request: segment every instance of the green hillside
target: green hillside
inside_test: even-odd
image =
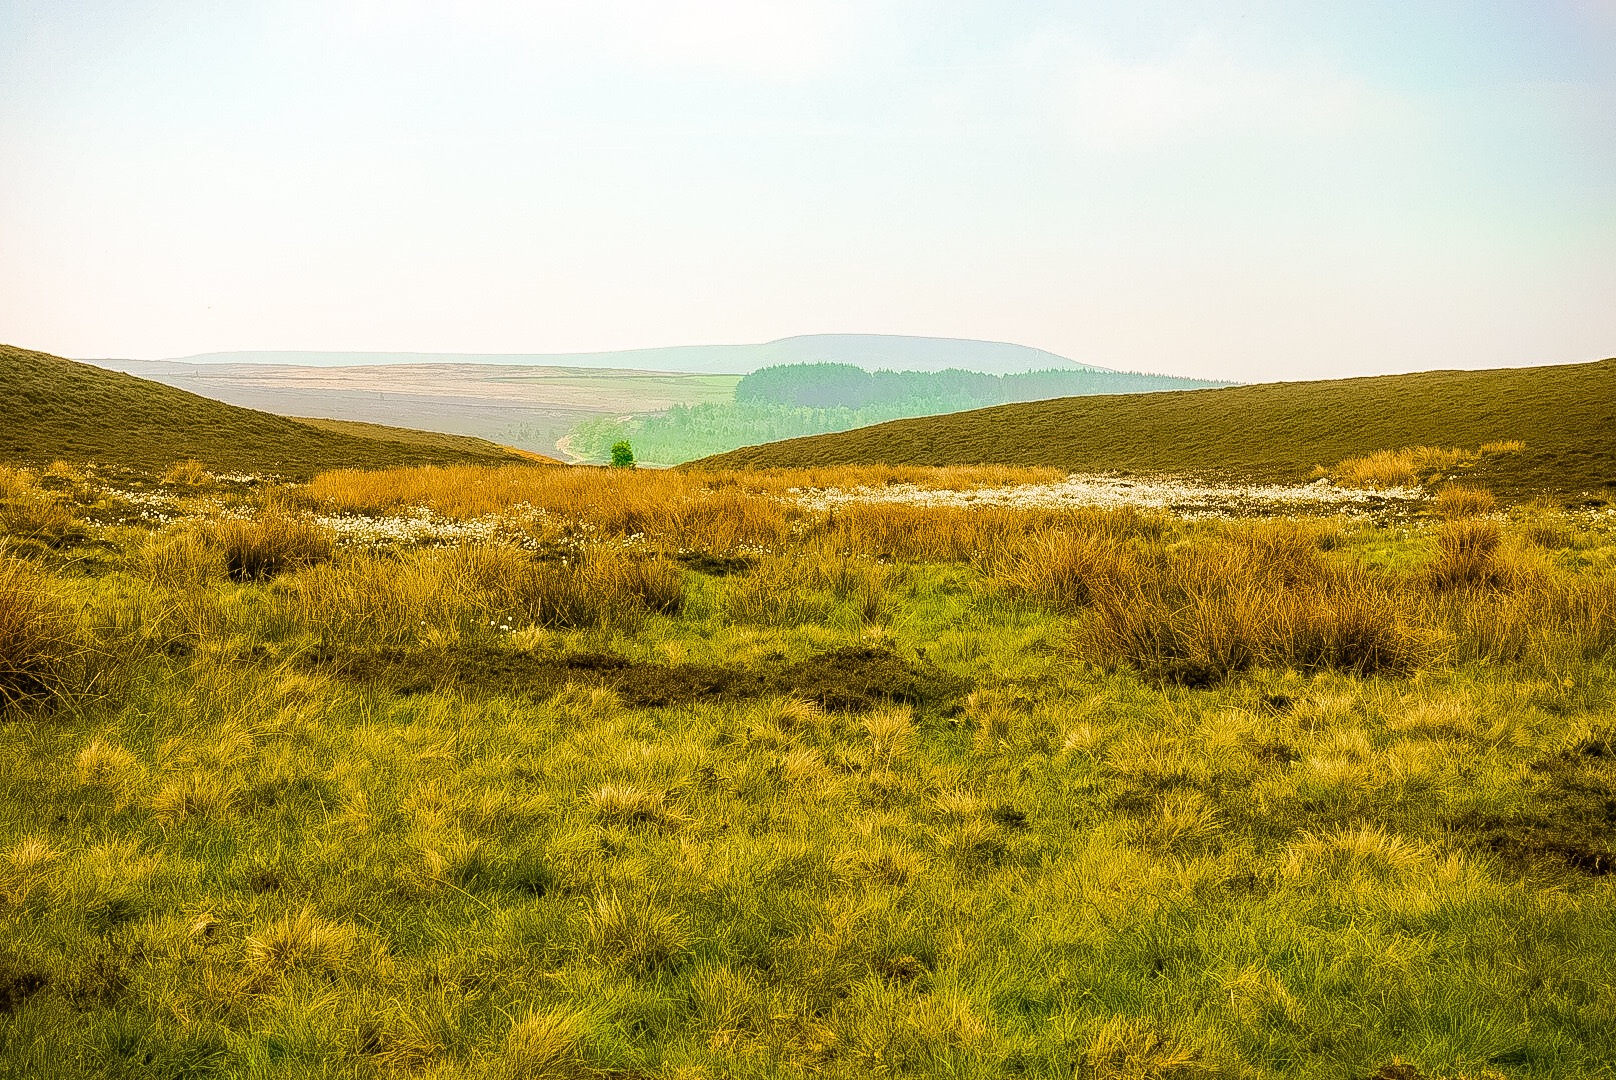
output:
[[[0,462],[41,464],[54,460],[91,461],[157,471],[185,459],[196,459],[212,470],[226,472],[265,472],[296,479],[337,467],[376,468],[407,464],[496,463],[525,459],[511,450],[475,439],[451,440],[378,425],[320,426],[225,404],[167,386],[39,352],[0,345],[0,401],[4,402],[0,431]]]
[[[739,449],[694,463],[699,468],[797,467],[871,463],[942,465],[989,463],[1050,466],[1080,472],[1183,473],[1212,477],[1291,481],[1306,478],[1314,465],[1407,445],[1475,446],[1497,440],[1524,440],[1524,452],[1490,457],[1473,476],[1504,494],[1541,490],[1607,492],[1616,485],[1616,358],[1585,364],[1475,371],[1436,371],[1402,375],[1143,394],[1069,398],[999,406]]]
[[[1096,369],[1052,369],[1003,375],[958,369],[938,371],[866,370],[855,365],[835,363],[800,363],[767,367],[743,376],[734,389],[734,401],[675,406],[658,415],[598,418],[579,425],[570,433],[570,449],[587,460],[606,461],[613,443],[629,439],[644,461],[675,464],[764,442],[849,430],[893,420],[937,415],[1009,403],[1078,395],[1148,392],[1227,385],[1203,380]]]

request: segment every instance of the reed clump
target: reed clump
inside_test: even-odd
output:
[[[162,484],[191,488],[202,488],[211,486],[214,482],[214,478],[200,461],[193,459],[186,459],[173,464],[162,476]]]
[[[1326,478],[1342,486],[1370,488],[1414,487],[1429,482],[1455,470],[1472,467],[1488,456],[1520,452],[1526,445],[1518,440],[1486,442],[1475,451],[1464,448],[1419,445],[1377,451],[1367,455],[1345,459],[1332,467],[1316,466],[1313,475],[1317,478]]]
[[[229,572],[225,548],[199,530],[187,528],[165,533],[154,533],[147,540],[140,553],[140,564],[150,581],[166,587],[190,590],[205,589],[210,583],[224,579]]]

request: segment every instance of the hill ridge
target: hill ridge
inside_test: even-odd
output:
[[[263,350],[205,353],[167,359],[171,362],[192,364],[255,363],[331,367],[385,364],[460,363],[555,367],[611,368],[666,372],[742,374],[773,364],[822,361],[855,363],[873,371],[877,367],[930,371],[958,367],[997,375],[1043,369],[1110,371],[1114,369],[1076,361],[1042,349],[1003,341],[894,334],[809,334],[789,336],[759,343],[691,345],[559,353],[466,353],[405,351]]]
[[[838,434],[811,436],[731,451],[692,463],[695,468],[760,468],[882,463],[932,465],[995,464],[1051,466],[1077,472],[1162,473],[1284,481],[1302,480],[1313,466],[1404,445],[1466,445],[1517,438],[1527,444],[1523,453],[1500,456],[1483,479],[1507,494],[1539,490],[1609,492],[1616,480],[1616,357],[1590,363],[1476,370],[1450,369],[1416,373],[1119,395],[1100,395],[1001,405],[942,416],[889,422]]]

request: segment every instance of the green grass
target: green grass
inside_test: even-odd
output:
[[[0,345],[0,399],[5,402],[6,419],[0,427],[0,462],[42,465],[56,460],[101,462],[158,473],[180,460],[195,459],[214,472],[268,473],[290,478],[306,478],[324,469],[419,464],[484,463],[519,460],[522,455],[490,443],[368,425],[309,424],[253,410],[230,406],[156,383],[41,353]]]
[[[0,636],[20,696],[0,731],[0,1074],[24,1076],[852,1077],[1591,1077],[1616,1075],[1610,972],[1616,953],[1616,662],[1616,529],[1600,516],[1517,508],[1509,517],[1382,528],[1362,522],[1188,522],[1141,514],[1000,514],[971,534],[968,510],[781,515],[771,541],[739,545],[733,524],[674,534],[580,499],[572,510],[513,510],[505,541],[446,548],[323,546],[247,574],[230,570],[241,527],[210,520],[103,526],[0,562],[0,601],[22,612]],[[1421,644],[1394,664],[1364,666],[1313,641],[1338,625],[1340,589],[1372,594]],[[296,492],[242,496],[228,510],[287,530]],[[724,513],[757,517],[729,477]],[[1140,643],[1124,631],[1156,621],[1174,632]],[[691,473],[687,497],[709,507],[715,494]],[[950,530],[955,555],[916,555]],[[1121,593],[1157,620],[1112,610]],[[1197,651],[1231,662],[1188,673]],[[77,514],[74,488],[45,489]],[[678,476],[642,475],[659,492]],[[190,510],[220,513],[202,492]]]
[[[1475,446],[1496,441],[1523,440],[1525,451],[1490,458],[1466,477],[1506,496],[1541,492],[1582,493],[1609,500],[1616,475],[1616,359],[1587,364],[1480,371],[1448,371],[1329,381],[1264,384],[1234,388],[1064,399],[991,408],[933,418],[897,421],[845,433],[796,439],[719,454],[695,464],[696,468],[794,468],[874,463],[927,465],[996,464],[1050,466],[1079,472],[1182,473],[1208,477],[1289,481],[1305,479],[1314,466],[1410,445]]]

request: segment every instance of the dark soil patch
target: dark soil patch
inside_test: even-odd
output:
[[[900,702],[923,708],[941,706],[960,699],[972,688],[967,680],[947,673],[927,662],[911,662],[889,648],[854,646],[811,657],[782,669],[772,681],[771,689],[811,700],[826,709],[857,711],[887,703]]]
[[[1367,1080],[1434,1080],[1409,1063],[1395,1061],[1382,1066],[1367,1078]]]
[[[754,568],[756,560],[747,556],[728,556],[699,551],[681,553],[675,557],[678,562],[693,571],[715,577],[734,576],[746,573]]]
[[[0,957],[0,1015],[10,1015],[26,1001],[45,987],[49,980],[48,975],[18,966],[8,958]]]
[[[1526,807],[1510,814],[1492,815],[1471,814],[1448,822],[1464,837],[1495,854],[1508,865],[1521,870],[1558,867],[1594,877],[1616,873],[1616,851],[1611,846],[1616,837],[1616,788],[1605,774],[1608,768],[1605,741],[1592,738],[1572,751],[1535,763],[1536,789]]]
[[[350,651],[323,650],[305,655],[302,666],[349,681],[383,686],[401,694],[448,690],[547,698],[570,683],[612,688],[630,708],[664,707],[700,700],[750,698],[774,693],[806,699],[827,709],[857,711],[896,702],[940,710],[952,707],[971,689],[969,681],[947,673],[926,662],[907,659],[890,648],[846,647],[792,663],[771,660],[754,667],[701,664],[673,664],[635,660],[612,652],[527,653],[480,645],[439,649]]]

